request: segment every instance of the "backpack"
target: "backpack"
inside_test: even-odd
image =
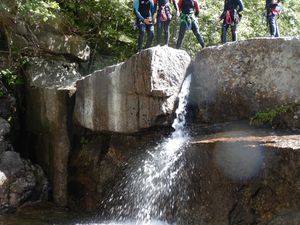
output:
[[[169,4],[165,4],[167,5],[160,6],[160,21],[164,22],[168,20],[171,20],[172,17],[170,9]]]
[[[225,14],[225,21],[227,25],[231,25],[238,24],[240,20],[241,15],[238,14],[236,10],[227,10]]]

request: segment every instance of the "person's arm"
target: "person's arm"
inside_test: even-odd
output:
[[[144,17],[140,14],[139,9],[139,0],[134,0],[133,3],[133,5],[134,11],[136,15],[140,21],[144,21]]]
[[[220,21],[225,18],[225,16],[227,9],[228,5],[227,7],[228,2],[227,4],[228,1],[226,0],[224,0],[224,4],[223,11],[220,16],[220,18],[219,16]]]
[[[157,5],[158,3],[157,2],[159,1],[155,0],[153,1],[154,5],[154,11],[156,14],[157,10]]]
[[[150,8],[151,16],[153,17],[155,12],[154,1],[152,0],[148,1],[150,2]]]
[[[239,7],[237,12],[239,13],[240,12],[244,10],[244,6],[242,0],[237,0],[238,6]]]
[[[224,5],[223,10],[224,14],[228,9],[226,8],[228,7],[227,4],[228,1],[226,0],[224,0]]]
[[[175,1],[177,0],[173,0],[173,4],[176,11],[179,11],[177,2]]]
[[[199,4],[197,0],[194,0],[194,5],[195,15],[198,16],[200,11],[200,9]]]

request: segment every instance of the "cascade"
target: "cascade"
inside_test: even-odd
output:
[[[100,223],[88,223],[91,225],[165,225],[169,224],[163,221],[169,209],[173,209],[175,200],[178,196],[174,196],[173,190],[184,162],[180,162],[183,151],[189,140],[189,135],[185,127],[185,122],[187,99],[189,94],[189,90],[191,79],[191,73],[185,79],[182,85],[181,90],[178,96],[179,99],[176,111],[176,117],[173,122],[172,126],[174,130],[171,135],[163,140],[154,147],[146,150],[146,153],[141,160],[134,160],[139,163],[129,168],[127,174],[122,180],[118,188],[120,192],[117,197],[113,192],[107,201],[101,202],[104,204],[114,205],[109,210],[112,220]]]

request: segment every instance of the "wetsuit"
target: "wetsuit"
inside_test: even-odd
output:
[[[274,1],[270,0],[266,0],[266,1],[267,19],[270,31],[270,35],[273,37],[279,37],[280,35],[278,26],[277,22],[278,14],[279,16],[278,4],[280,1],[281,0]]]
[[[223,45],[225,42],[226,44],[226,37],[229,26],[231,27],[232,41],[236,41],[237,39],[237,25],[239,21],[240,17],[240,12],[243,11],[244,8],[242,0],[225,0],[224,4],[224,8],[223,12],[221,16],[221,19],[223,19],[222,28],[222,32],[221,37]]]
[[[157,45],[159,45],[161,41],[161,37],[162,29],[163,27],[165,38],[165,42],[163,42],[167,45],[169,44],[170,34],[170,26],[171,18],[172,18],[170,5],[169,0],[154,0],[155,13],[156,11],[157,13]],[[173,5],[177,12],[178,10],[178,6],[176,2],[176,0],[173,0]],[[163,14],[162,16],[162,10],[164,10],[165,14]],[[167,17],[165,19],[163,16],[164,15]]]
[[[203,39],[199,31],[198,22],[195,16],[198,16],[200,11],[198,1],[196,0],[179,0],[178,5],[179,10],[181,11],[181,14],[180,18],[181,20],[179,34],[176,46],[176,48],[180,48],[185,34],[186,30],[191,29],[196,37],[200,45],[201,45],[203,49],[205,46]]]
[[[144,20],[147,19],[152,20],[152,17],[154,13],[154,5],[153,0],[134,0],[133,5],[134,11],[136,15],[137,19],[137,27],[139,28],[138,47],[138,51],[141,51],[143,43],[145,31],[147,31],[147,40],[145,48],[149,48],[151,46],[154,34],[154,30],[153,23],[149,24],[145,24]]]

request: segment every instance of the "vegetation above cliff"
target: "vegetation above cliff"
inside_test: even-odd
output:
[[[80,35],[87,40],[92,49],[92,53],[96,52],[103,55],[109,55],[114,58],[113,62],[122,61],[135,52],[137,48],[136,40],[139,32],[134,28],[135,18],[130,0],[25,0],[0,0],[0,16],[1,26],[9,34],[10,23],[14,22],[17,18],[25,21],[32,26],[40,26],[43,24],[49,24],[55,27],[60,27],[60,32]],[[269,36],[265,20],[263,16],[265,1],[259,0],[253,0],[249,1],[244,1],[245,7],[243,14],[243,18],[239,25],[239,39],[245,39],[264,36]],[[201,8],[199,20],[199,26],[202,34],[207,45],[215,45],[220,44],[220,28],[221,24],[219,17],[223,9],[223,1],[217,1],[207,0],[206,2],[201,0],[200,3]],[[300,34],[300,6],[297,0],[285,0],[283,3],[284,9],[279,21],[280,30],[283,36],[294,36]],[[191,55],[196,53],[200,48],[191,32],[187,33],[183,46]],[[177,35],[179,23],[177,19],[172,20],[171,35],[171,46],[174,46]]]

